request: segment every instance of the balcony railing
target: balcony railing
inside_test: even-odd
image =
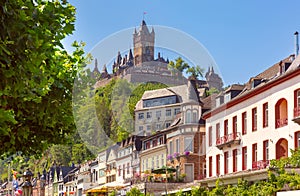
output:
[[[288,123],[288,119],[286,118],[282,118],[284,119],[276,119],[276,128],[279,128],[287,125]]]
[[[238,133],[232,133],[219,138],[217,138],[216,142],[216,146],[220,149],[221,149],[226,145],[231,146],[229,145],[236,144],[240,144],[241,139],[241,135],[240,132],[236,132]]]
[[[264,162],[264,160],[260,160],[260,161],[253,162],[252,165],[252,169],[253,169],[257,170],[267,168],[265,167],[269,166],[270,162],[269,160],[265,160]]]
[[[295,109],[294,107],[294,119],[292,119],[294,122],[299,124],[300,126],[300,107],[296,107]]]

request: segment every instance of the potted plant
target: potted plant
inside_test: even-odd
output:
[[[180,174],[178,178],[179,183],[180,182],[184,182],[184,178],[186,177],[186,174],[182,173],[184,174]]]

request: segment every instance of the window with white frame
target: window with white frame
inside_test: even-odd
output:
[[[193,110],[192,117],[192,121],[193,123],[197,123],[198,119],[198,110]]]
[[[151,119],[152,117],[152,112],[147,112],[147,119]]]
[[[185,122],[187,123],[191,123],[191,110],[187,110],[186,113],[186,117]]]
[[[180,144],[179,139],[176,139],[176,152],[180,152]]]
[[[140,120],[144,119],[144,113],[139,113],[138,116],[139,121]]]
[[[174,111],[174,115],[178,114],[179,112],[180,114],[180,108],[175,108]]]
[[[184,147],[185,151],[191,151],[192,153],[193,149],[193,140],[192,136],[186,136],[184,139]]]
[[[171,116],[171,109],[166,109],[166,116]]]

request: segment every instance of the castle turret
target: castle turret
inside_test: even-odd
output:
[[[151,32],[152,33],[150,33],[145,21],[143,20],[140,27],[138,32],[135,31],[133,35],[134,53],[134,65],[140,65],[141,63],[154,60],[154,47],[155,35],[153,27]]]

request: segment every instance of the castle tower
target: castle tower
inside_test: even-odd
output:
[[[205,75],[206,80],[210,89],[212,88],[216,88],[217,90],[221,91],[223,86],[223,82],[221,78],[218,74],[214,72],[214,68],[212,66],[211,68],[209,67],[208,71]]]
[[[133,35],[134,53],[134,65],[140,65],[141,63],[154,60],[154,46],[155,34],[153,29],[152,27],[151,33],[150,33],[145,21],[143,20],[138,32],[137,33],[136,29]]]

